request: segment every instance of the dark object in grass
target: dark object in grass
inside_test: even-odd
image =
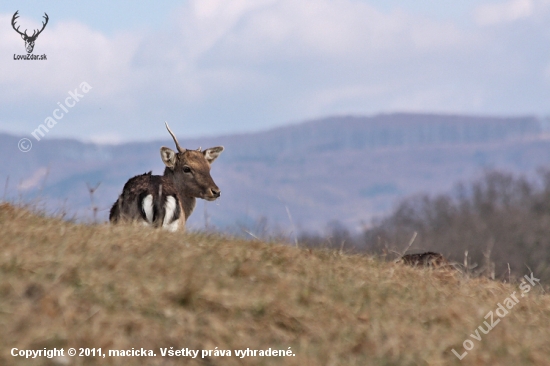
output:
[[[438,268],[445,266],[450,266],[450,263],[440,253],[432,252],[423,252],[425,253],[409,254],[404,255],[396,262],[401,263],[415,267],[419,266],[423,267]]]

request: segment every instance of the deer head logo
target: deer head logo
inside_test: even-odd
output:
[[[25,45],[26,49],[29,54],[33,51],[36,40],[39,34],[43,31],[47,24],[49,19],[48,15],[45,12],[45,22],[42,22],[43,26],[40,30],[35,29],[33,33],[30,37],[27,33],[27,30],[24,32],[19,31],[19,25],[16,29],[16,19],[19,18],[18,11],[16,11],[12,18],[11,24],[14,30],[21,35],[22,39],[25,41]]]

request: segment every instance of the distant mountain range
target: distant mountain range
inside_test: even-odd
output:
[[[533,117],[504,118],[401,113],[362,117],[332,117],[278,128],[263,132],[193,139],[185,139],[176,122],[171,126],[183,146],[193,148],[224,145],[226,150],[212,166],[212,176],[222,191],[221,199],[213,203],[200,202],[189,222],[190,227],[199,228],[210,225],[223,229],[255,231],[266,225],[287,233],[301,231],[322,231],[328,222],[337,220],[352,229],[358,229],[370,223],[373,218],[389,212],[399,199],[420,192],[434,193],[449,191],[457,181],[468,181],[478,176],[486,168],[505,170],[528,175],[534,174],[537,167],[550,165],[550,138],[545,132],[543,121]],[[67,211],[78,219],[91,219],[91,202],[87,186],[101,184],[92,197],[99,208],[98,219],[106,220],[110,206],[116,199],[127,179],[150,170],[160,175],[164,168],[158,151],[161,146],[174,146],[167,132],[163,141],[114,145],[99,145],[64,139],[49,139],[47,135],[38,142],[29,136],[34,145],[29,152],[19,152],[18,145],[21,136],[0,134],[0,196],[12,200],[31,200],[39,197],[51,209]],[[160,121],[158,129],[165,129]]]

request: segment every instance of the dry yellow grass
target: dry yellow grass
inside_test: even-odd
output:
[[[274,243],[241,240],[218,235],[196,234],[174,234],[137,226],[79,225],[39,215],[5,204],[0,204],[0,365],[176,365],[459,365],[547,365],[550,359],[550,297],[541,293],[539,286],[530,292],[487,335],[480,332],[481,342],[468,336],[485,321],[484,316],[513,292],[519,292],[518,286],[481,279],[468,279],[455,272],[411,268],[358,255],[346,255],[334,251],[301,249]],[[76,357],[27,359],[9,355],[13,347],[20,349],[69,348],[100,348],[104,351],[142,348],[154,351],[158,357]],[[200,350],[231,350],[232,356],[200,358],[161,357],[160,348]],[[289,349],[295,357],[236,357],[234,350]],[[461,361],[450,351],[464,352],[462,345],[465,339],[473,340],[474,347]]]

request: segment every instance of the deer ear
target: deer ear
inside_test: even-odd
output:
[[[167,147],[161,147],[160,151],[162,160],[167,167],[171,169],[175,168],[176,160],[176,153],[171,149]]]
[[[222,146],[218,146],[216,147],[210,148],[203,151],[203,153],[207,161],[211,164],[221,153],[224,149],[224,147]]]
[[[21,34],[21,37],[24,41],[25,39],[25,35],[23,34]]]

